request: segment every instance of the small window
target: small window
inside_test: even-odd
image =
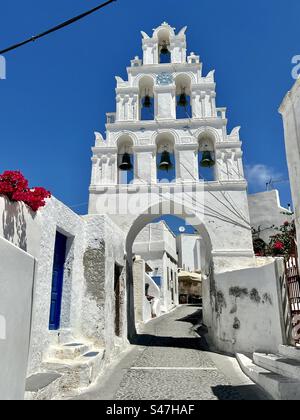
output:
[[[155,283],[158,287],[161,287],[161,276],[153,276],[152,278]]]

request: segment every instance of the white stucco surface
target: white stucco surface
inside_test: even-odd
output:
[[[29,250],[37,260],[36,275],[34,290],[30,353],[28,365],[28,376],[43,370],[43,363],[48,354],[50,347],[72,342],[84,342],[91,343],[100,348],[106,348],[105,359],[108,363],[113,359],[117,345],[119,350],[127,345],[126,277],[126,270],[124,269],[120,281],[120,337],[115,337],[115,311],[114,272],[115,264],[125,268],[126,264],[124,260],[124,234],[107,216],[83,217],[77,215],[66,206],[54,198],[47,201],[47,205],[35,214],[21,203],[12,203],[0,196],[0,210],[3,222],[0,226],[0,237],[4,237],[23,250]],[[49,331],[50,304],[51,296],[55,239],[57,230],[68,238],[64,277],[61,318],[61,324],[58,331]]]
[[[178,292],[176,240],[165,226],[148,225],[163,215],[176,215],[194,226],[201,240],[199,254],[185,264],[198,266],[200,260],[203,282],[204,319],[209,331],[209,338],[218,350],[229,352],[275,351],[283,341],[278,280],[281,268],[279,262],[267,261],[256,264],[253,251],[251,225],[281,224],[281,208],[276,191],[247,197],[247,183],[244,176],[242,146],[238,126],[228,133],[226,110],[216,106],[216,85],[213,71],[204,76],[200,57],[194,54],[187,56],[186,27],[176,33],[170,25],[164,23],[150,36],[143,32],[143,60],[136,58],[127,70],[128,79],[116,78],[116,112],[108,115],[105,140],[98,132],[93,150],[89,205],[89,215],[81,217],[54,198],[49,199],[46,206],[35,214],[24,205],[0,197],[0,244],[15,255],[14,262],[7,257],[9,268],[17,276],[28,276],[23,296],[13,284],[7,291],[6,306],[0,307],[0,347],[7,330],[10,335],[11,327],[6,321],[6,313],[15,303],[26,312],[22,322],[27,323],[18,339],[24,340],[24,348],[28,347],[28,313],[31,264],[37,259],[32,309],[31,341],[27,374],[31,375],[44,369],[44,359],[50,348],[72,342],[97,348],[105,361],[101,370],[127,345],[127,332],[134,334],[133,324],[149,319],[151,314],[145,300],[146,261],[164,278],[161,290],[162,310],[167,311],[178,304]],[[300,118],[299,81],[292,92],[287,97],[281,109],[284,117],[288,157],[298,228],[300,222],[299,147]],[[57,230],[68,238],[64,277],[61,322],[59,331],[49,331],[49,319],[55,238]],[[175,180],[158,182],[157,156],[165,148],[175,155]],[[176,119],[176,94],[181,93],[182,83],[186,85],[191,100],[192,118]],[[154,120],[141,121],[141,105],[144,92],[140,86],[151,86],[151,97],[154,102]],[[120,176],[120,155],[129,149],[133,163],[134,182],[123,186],[125,176]],[[213,181],[203,180],[199,156],[205,149],[211,152],[215,162]],[[172,63],[159,64],[159,46],[162,41],[169,41]],[[10,359],[2,358],[1,347],[0,370],[8,368]],[[16,356],[22,371],[27,363]],[[153,282],[148,279],[157,298],[159,293]],[[13,356],[14,342],[3,342],[9,345]],[[134,254],[141,255],[143,259],[133,259]],[[182,250],[186,252],[187,244],[182,242]],[[0,252],[0,259],[7,256]]]
[[[38,263],[37,273],[34,293],[32,334],[28,375],[39,370],[47,349],[52,345],[70,341],[80,333],[80,310],[82,303],[83,262],[82,257],[84,249],[84,224],[81,217],[72,212],[68,207],[54,198],[47,202],[46,208],[41,209],[35,217],[36,226],[34,226],[34,231],[38,230],[39,243],[35,253]],[[61,325],[59,331],[49,331],[50,306],[52,285],[53,265],[56,230],[68,237],[62,303]],[[33,234],[29,225],[27,231],[28,239]],[[30,246],[30,240],[27,245]]]
[[[175,236],[164,221],[156,223],[152,223],[146,226],[137,236],[133,244],[133,253],[138,255],[149,264],[153,271],[152,270],[151,276],[156,277],[161,277],[160,296],[161,307],[162,311],[167,312],[178,304],[178,289],[177,274],[178,266],[177,262],[178,258],[177,253],[176,240]]]
[[[295,210],[295,215],[298,246],[300,245],[300,79],[298,79],[291,90],[284,99],[280,109],[283,119],[285,138],[285,142],[291,187],[293,202]]]
[[[160,297],[160,291],[158,287],[154,282],[149,274],[146,273],[146,263],[140,256],[136,256],[133,265],[132,269],[133,281],[134,303],[134,316],[135,326],[138,327],[142,323],[148,322],[150,320],[155,316],[160,316],[161,312]],[[146,284],[149,284],[148,291],[148,296],[155,298],[151,302],[147,299],[146,292]]]
[[[147,260],[150,259],[154,259],[155,255],[160,253],[167,252],[176,262],[178,258],[177,255],[176,239],[175,236],[171,231],[165,222],[160,222],[156,223],[152,223],[147,226],[139,233],[134,242],[133,247],[133,253],[137,254],[141,256]]]
[[[0,349],[0,400],[20,400],[24,399],[29,347],[31,321],[32,299],[35,265],[35,259],[31,256],[0,237]]]
[[[248,195],[249,208],[251,225],[257,231],[260,229],[258,236],[268,244],[272,235],[278,233],[274,227],[278,228],[283,225],[286,221],[290,221],[294,218],[288,214],[289,210],[281,205],[278,190],[274,190]]]
[[[199,235],[180,234],[177,238],[177,244],[179,259],[178,263],[180,268],[187,271],[194,272],[201,269],[201,239]]]
[[[14,244],[18,247],[36,257],[37,257],[39,252],[41,239],[39,225],[41,221],[40,215],[33,212],[25,205],[21,203],[18,204],[11,202],[2,196],[0,196],[0,213],[1,217],[0,226],[0,236],[6,239]]]
[[[148,295],[154,298],[151,302],[148,300],[146,296],[144,296],[143,319],[144,323],[149,321],[153,318],[155,317],[159,317],[161,315],[160,294],[160,290],[149,275],[145,272],[145,284],[149,284]]]
[[[215,275],[210,281],[206,279],[203,280],[203,298],[211,304],[204,306],[204,323],[208,326],[210,339],[214,347],[219,350],[231,353],[241,352],[252,353],[257,351],[274,353],[278,352],[278,346],[284,342],[284,336],[282,322],[282,310],[283,306],[280,296],[279,276],[283,274],[283,265],[280,259],[275,260],[267,258],[257,266],[250,268]]]
[[[246,191],[247,185],[244,175],[242,145],[238,126],[228,133],[227,126],[226,108],[218,108],[216,102],[216,85],[213,70],[205,76],[199,56],[195,54],[187,55],[186,27],[177,33],[172,26],[165,22],[150,35],[142,31],[143,60],[137,58],[131,61],[131,67],[127,68],[127,79],[116,76],[116,113],[108,115],[105,138],[97,132],[92,161],[92,173],[90,187],[89,214],[109,214],[126,234],[126,252],[130,262],[132,245],[140,230],[160,216],[172,214],[182,218],[194,225],[203,238],[207,253],[202,255],[205,260],[209,253],[217,272],[223,272],[239,267],[252,266],[254,258],[248,204]],[[120,185],[118,177],[118,156],[123,153],[125,142],[132,152],[133,174],[133,182],[128,185]],[[174,179],[161,182],[157,165],[157,159],[162,150],[172,153],[175,159],[175,172]],[[204,180],[201,166],[199,162],[199,154],[206,150],[211,152],[215,163],[213,181]],[[176,112],[177,102],[177,95],[182,93],[183,85],[190,98],[192,113],[191,118],[177,118]],[[146,85],[150,89],[154,104],[153,120],[141,120],[141,109]],[[161,64],[159,58],[160,45],[164,41],[168,43],[171,55],[171,63]]]
[[[84,280],[82,300],[81,322],[81,329],[84,337],[107,350],[105,356],[109,362],[114,358],[116,344],[126,346],[127,342],[127,297],[126,274],[126,262],[124,259],[124,233],[106,216],[84,216],[86,235],[84,258]],[[115,337],[115,313],[116,315],[114,284],[114,277],[115,263],[119,266],[121,273],[120,280],[120,337]]]

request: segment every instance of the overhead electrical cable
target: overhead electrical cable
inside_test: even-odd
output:
[[[64,22],[48,30],[37,35],[33,36],[26,40],[19,43],[13,45],[0,51],[1,55],[21,47],[27,44],[35,41],[48,35],[66,27],[86,17],[107,6],[112,3],[118,1],[116,0],[109,0],[104,3],[103,3],[92,9],[83,13]]]

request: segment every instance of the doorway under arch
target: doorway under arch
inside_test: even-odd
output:
[[[212,268],[212,246],[210,236],[207,229],[202,220],[195,214],[191,214],[191,209],[183,208],[182,214],[179,215],[172,211],[172,208],[176,208],[175,203],[171,201],[165,201],[151,207],[135,218],[130,227],[127,234],[126,239],[127,278],[127,311],[128,333],[129,339],[133,338],[136,334],[135,304],[136,296],[134,288],[133,275],[133,263],[134,259],[133,246],[136,239],[140,233],[146,226],[155,222],[166,216],[174,216],[178,217],[188,224],[194,227],[196,234],[200,235],[202,240],[201,255],[201,271],[203,275],[203,278],[208,279],[213,275]],[[209,304],[209,302],[204,301],[203,305]],[[169,208],[169,212],[165,210]]]

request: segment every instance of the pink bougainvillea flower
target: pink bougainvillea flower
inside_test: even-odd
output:
[[[284,249],[284,245],[281,241],[277,241],[276,243],[275,241],[274,248],[276,250],[282,250]]]
[[[36,212],[39,208],[44,207],[46,203],[46,198],[51,198],[51,193],[45,189],[41,187],[37,187],[30,189],[27,181],[20,171],[5,171],[0,177],[0,195],[5,195],[9,200],[14,201],[21,201],[28,205],[32,210]]]

